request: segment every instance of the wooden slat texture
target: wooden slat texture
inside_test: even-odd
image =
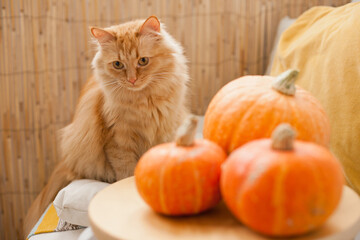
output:
[[[232,79],[248,74],[263,74],[267,65],[279,21],[284,16],[296,17],[314,5],[326,5],[339,6],[345,4],[350,0],[211,0],[171,0],[111,0],[107,1],[95,0],[81,0],[77,1],[63,0],[0,0],[0,189],[0,239],[21,239],[20,231],[25,213],[34,199],[46,182],[58,158],[57,131],[71,121],[80,90],[91,73],[90,63],[94,53],[94,47],[90,44],[89,26],[105,27],[134,19],[157,15],[165,24],[169,32],[183,44],[188,59],[191,78],[191,108],[193,113],[204,114],[209,101],[221,87]]]

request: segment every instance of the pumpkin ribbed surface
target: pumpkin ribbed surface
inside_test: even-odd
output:
[[[272,132],[278,124],[285,122],[290,123],[297,131],[297,139],[301,140],[314,142],[324,146],[328,146],[330,135],[330,126],[326,114],[318,101],[308,92],[297,86],[295,96],[284,95],[271,87],[276,78],[268,76],[246,76],[232,81],[219,90],[210,103],[205,115],[204,128],[203,134],[205,138],[215,142],[229,153],[238,147],[252,140],[270,137]]]
[[[135,170],[135,180],[138,191],[147,204],[151,206],[156,212],[162,213],[168,215],[184,215],[195,214],[206,210],[216,205],[221,199],[219,186],[221,167],[226,158],[225,152],[218,145],[206,140],[195,140],[193,145],[188,147],[178,146],[174,143],[168,143],[159,145],[151,149],[142,156]]]
[[[249,227],[261,233],[272,236],[291,236],[306,233],[320,226],[330,215],[334,211],[340,200],[344,181],[340,164],[327,148],[312,143],[300,141],[295,141],[293,150],[289,151],[274,150],[270,139],[262,139],[253,141],[234,151],[223,165],[221,180],[221,190],[224,201],[235,216],[243,223]]]

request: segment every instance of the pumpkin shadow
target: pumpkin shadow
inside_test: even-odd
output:
[[[230,212],[223,201],[222,201],[215,206],[215,207],[208,210],[195,215],[172,216],[156,213],[160,218],[163,218],[175,224],[192,224],[198,228],[205,227],[210,227],[215,226],[213,227],[232,225],[230,226],[236,225],[243,224],[237,220]]]
[[[209,236],[216,235],[220,233],[228,234],[236,236],[236,232],[241,235],[243,231],[248,231],[245,226],[236,219],[229,211],[222,200],[217,206],[205,212],[189,216],[169,216],[157,213],[155,213],[150,207],[147,211],[143,212],[143,220],[146,221],[151,228],[164,233],[164,235],[171,236],[177,235],[178,236],[192,236],[195,240],[197,236]]]

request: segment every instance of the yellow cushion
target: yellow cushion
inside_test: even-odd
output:
[[[290,68],[295,68],[301,70],[296,84],[308,90],[319,99],[329,116],[331,127],[331,149],[342,163],[348,182],[360,194],[360,3],[351,3],[338,8],[326,7],[316,7],[309,10],[300,16],[295,23],[284,32],[280,40],[272,69],[271,75],[276,75]]]

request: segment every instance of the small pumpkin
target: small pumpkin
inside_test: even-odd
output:
[[[150,207],[157,212],[168,215],[187,215],[199,213],[215,206],[221,199],[219,183],[220,179],[221,165],[227,157],[222,148],[207,140],[202,139],[194,140],[197,122],[196,118],[192,116],[179,130],[176,142],[167,143],[155,146],[145,153],[140,159],[135,169],[135,178],[137,189],[140,195]]]
[[[266,138],[270,137],[272,132],[276,126],[283,122],[288,122],[295,128],[298,133],[298,139],[301,140],[314,142],[324,146],[328,146],[330,137],[330,128],[328,119],[319,101],[308,92],[299,87],[295,87],[294,83],[298,72],[297,70],[289,70],[277,77],[265,76],[246,76],[232,81],[219,90],[210,103],[205,115],[203,136],[216,143],[222,147],[229,153],[240,146],[254,139]]]
[[[337,206],[341,197],[344,181],[341,165],[328,149],[315,143],[294,140],[294,131],[289,124],[284,124],[275,129],[272,139],[265,139],[255,140],[246,144],[233,152],[223,165],[221,179],[221,190],[224,201],[230,210],[241,222],[254,230],[266,235],[275,236],[291,236],[306,233],[317,228],[325,222]]]

